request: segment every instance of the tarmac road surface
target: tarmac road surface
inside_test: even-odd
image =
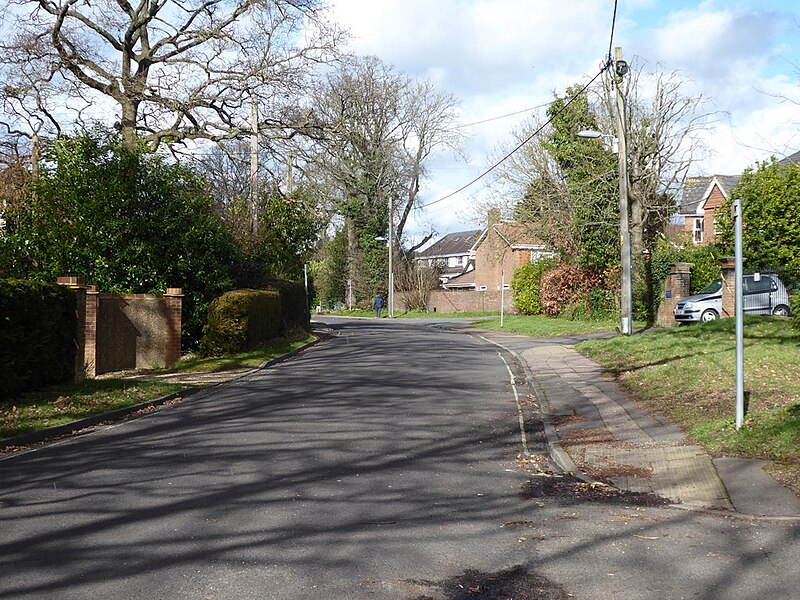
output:
[[[510,354],[478,337],[438,327],[434,321],[330,320],[332,338],[288,361],[145,416],[0,460],[0,599],[35,598],[76,599],[324,599],[519,598],[792,598],[800,586],[800,525],[713,515],[611,497],[552,475],[547,461],[548,449],[522,370]]]

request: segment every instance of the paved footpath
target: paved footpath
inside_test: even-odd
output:
[[[678,427],[667,420],[648,414],[636,406],[604,372],[603,367],[577,352],[574,345],[583,338],[575,337],[543,340],[495,331],[481,331],[480,335],[512,352],[528,370],[529,382],[545,419],[554,458],[562,469],[593,480],[602,479],[623,490],[658,494],[686,507],[737,512],[754,516],[800,518],[800,500],[766,472],[767,461],[723,458],[714,460],[699,446],[692,444]]]

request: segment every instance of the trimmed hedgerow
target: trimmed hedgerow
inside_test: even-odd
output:
[[[209,305],[208,319],[200,345],[200,352],[205,356],[215,356],[233,353],[256,347],[278,336],[282,331],[281,295],[278,291],[245,289],[230,291],[215,299]]]
[[[48,385],[70,381],[75,375],[76,297],[73,291],[62,285],[8,279],[0,281],[0,401],[17,394],[42,388]]]

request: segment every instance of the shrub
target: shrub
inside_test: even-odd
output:
[[[0,368],[0,400],[16,394],[41,388],[51,384],[66,382],[75,376],[76,299],[73,291],[63,286],[29,281],[9,280],[0,280]]]
[[[511,285],[513,291],[514,305],[521,314],[531,315],[540,314],[542,310],[540,296],[542,274],[549,269],[554,268],[558,263],[557,259],[551,258],[542,258],[537,261],[520,266],[514,272]]]
[[[592,296],[592,290],[603,288],[603,277],[593,270],[573,265],[562,264],[557,267],[547,271],[541,276],[541,287],[540,296],[543,314],[550,316],[557,316],[567,311],[568,307],[588,302],[589,307],[601,297],[604,297],[602,291]],[[573,316],[579,317],[580,313]]]
[[[800,332],[800,291],[793,293],[790,297],[790,301],[792,316],[792,328]]]
[[[237,251],[215,211],[202,178],[190,169],[161,157],[124,148],[117,135],[99,129],[70,138],[59,138],[47,147],[35,193],[4,215],[8,222],[7,235],[0,237],[0,255],[18,261],[27,254],[35,260],[31,279],[50,281],[61,275],[88,276],[88,265],[94,265],[93,282],[105,293],[163,293],[166,287],[181,287],[183,291],[183,346],[192,346],[199,340],[209,301],[232,287],[231,270]]]
[[[205,356],[214,356],[232,353],[255,347],[279,335],[282,329],[281,316],[281,294],[273,290],[251,290],[247,289],[228,292],[215,299],[209,304],[208,319],[200,345],[201,354]]]
[[[310,312],[304,284],[295,282],[280,280],[270,280],[264,288],[276,291],[280,294],[281,318],[281,333],[294,328],[300,328],[308,330],[310,326]]]

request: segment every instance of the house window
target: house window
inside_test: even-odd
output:
[[[479,291],[485,291],[487,290],[487,286],[486,285],[482,285],[478,287]]]
[[[457,265],[459,266],[463,265],[463,256],[458,256],[456,260]]]
[[[503,290],[509,290],[510,288],[510,284],[504,284],[502,287]]]
[[[701,243],[703,240],[703,218],[694,218],[694,243]]]

